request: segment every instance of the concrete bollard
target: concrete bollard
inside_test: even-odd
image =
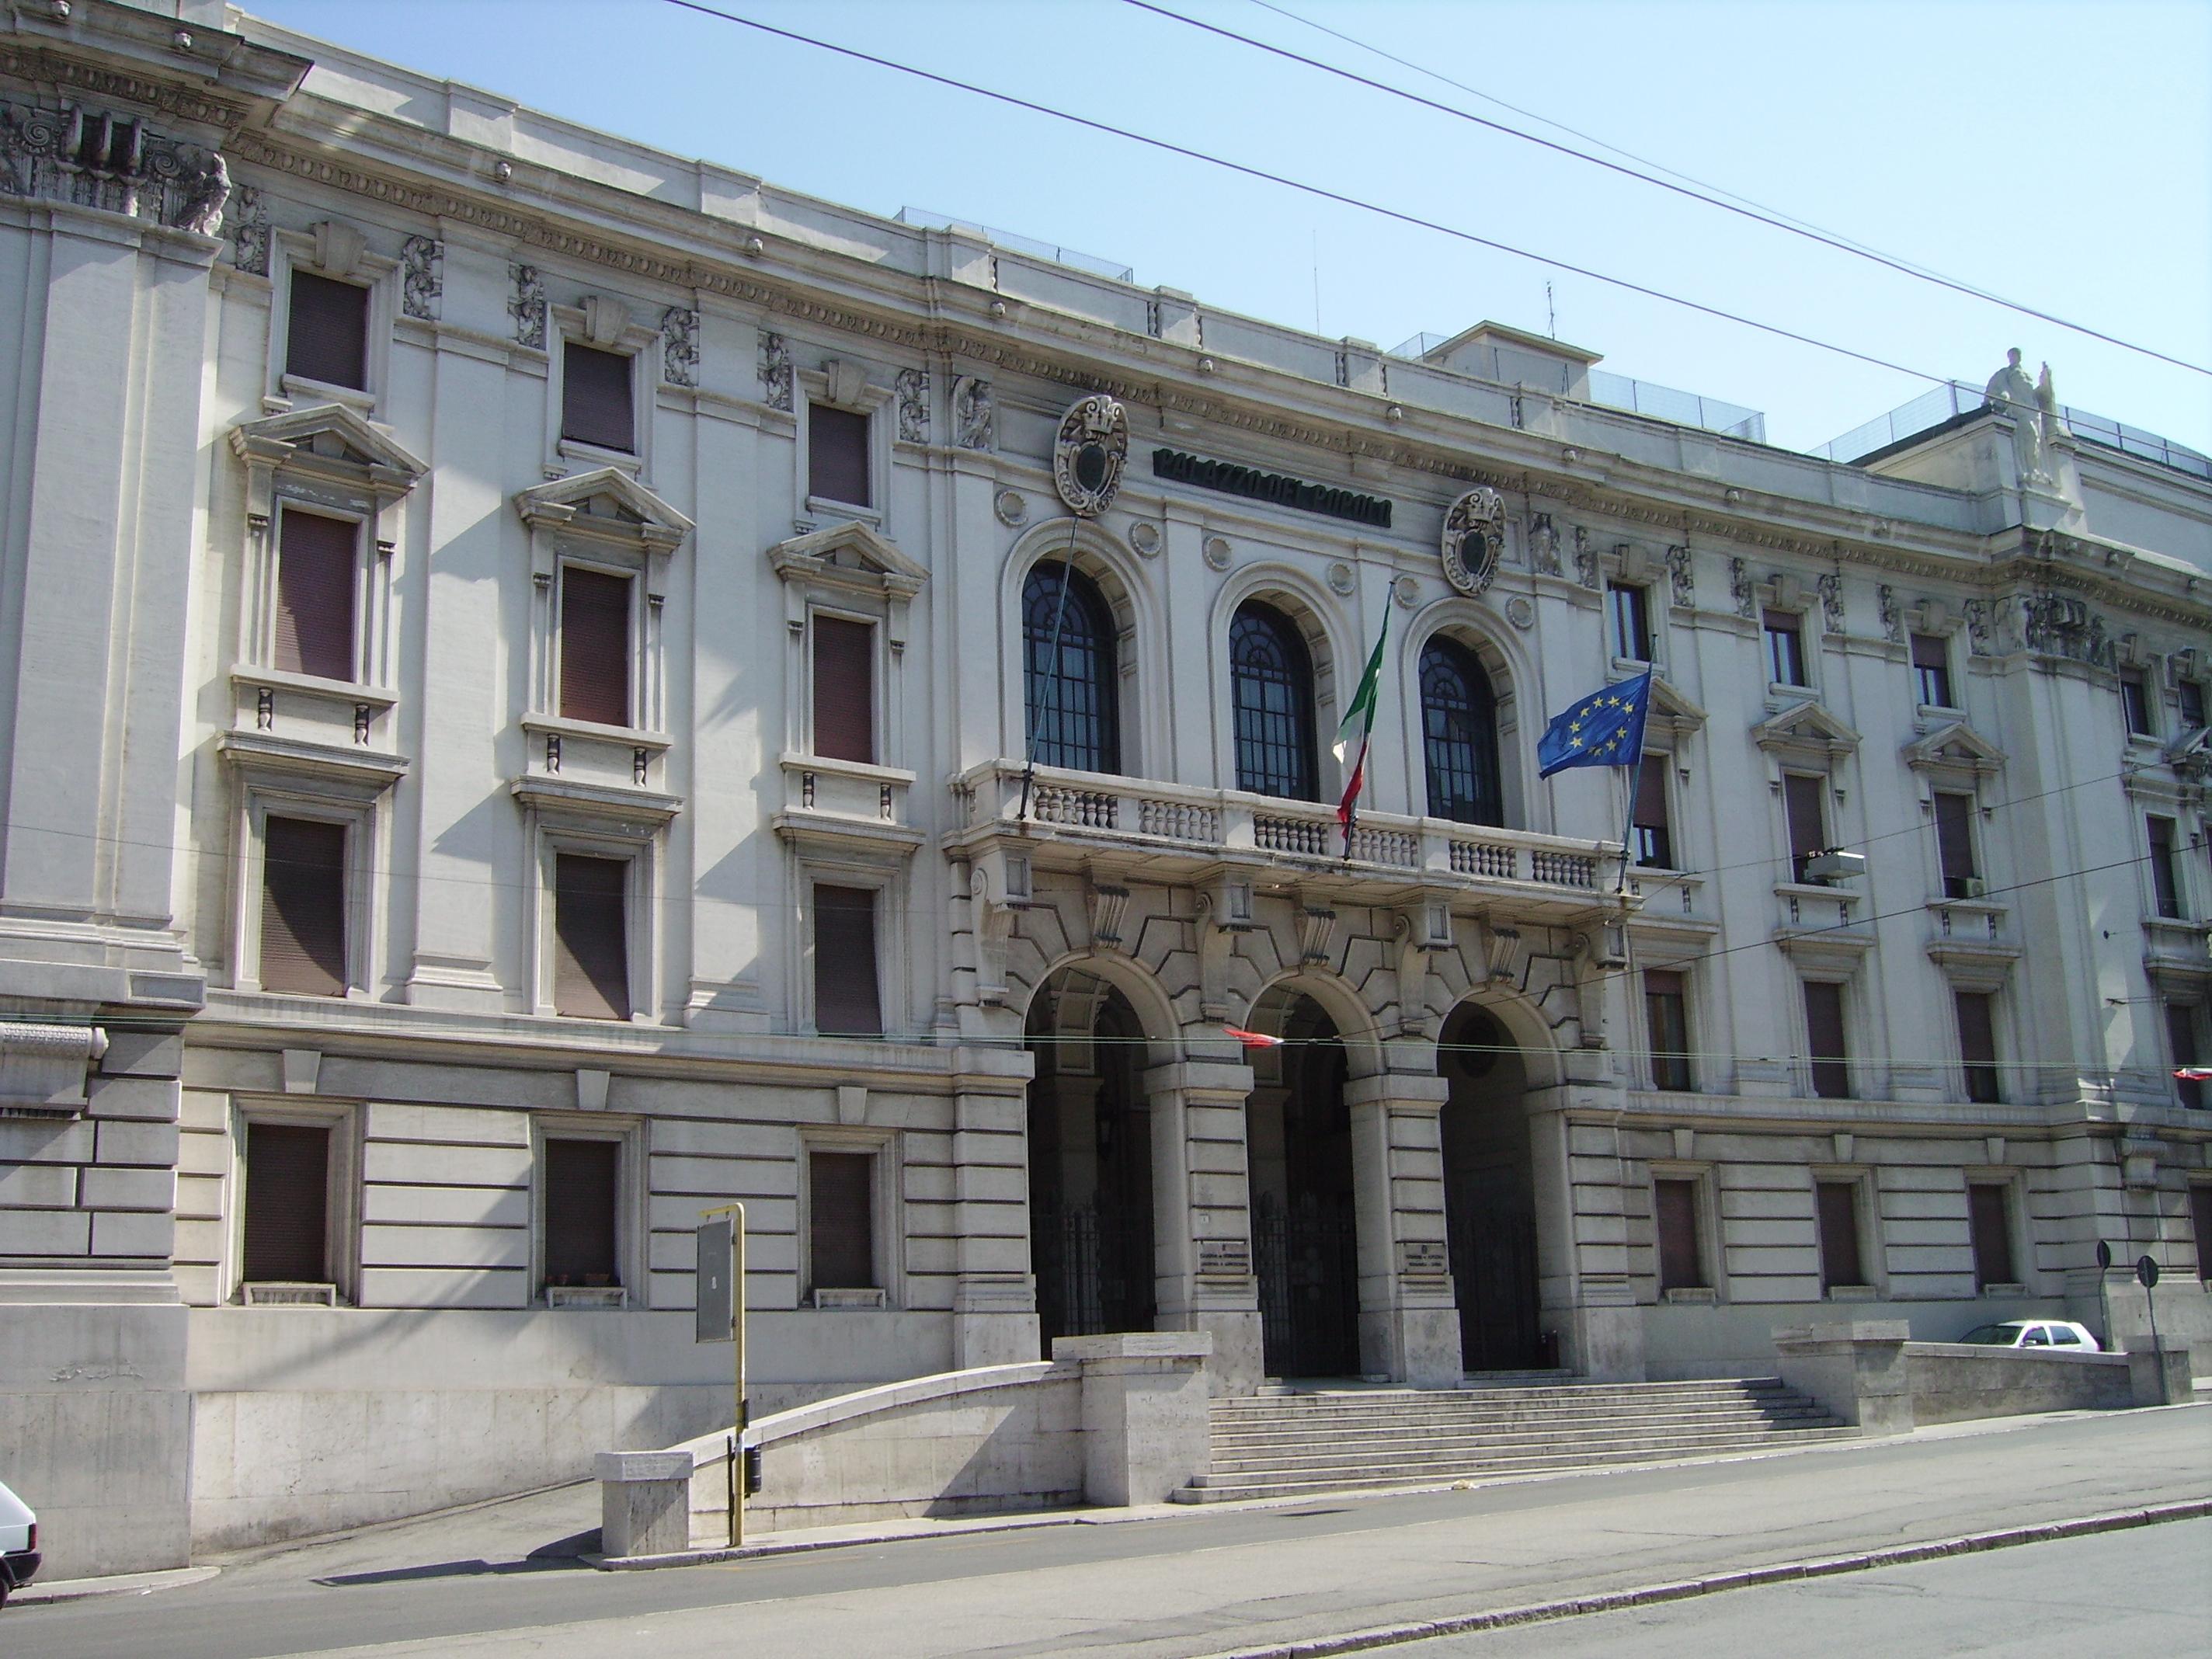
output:
[[[601,1553],[611,1558],[676,1553],[690,1548],[690,1495],[694,1462],[690,1451],[601,1452],[595,1456],[595,1475],[602,1488]]]
[[[1134,1332],[1055,1339],[1052,1352],[1055,1364],[1079,1363],[1081,1369],[1081,1412],[1085,1458],[1085,1498],[1092,1504],[1121,1505],[1161,1503],[1206,1468],[1210,1455],[1210,1389],[1206,1367],[1213,1344],[1208,1332]]]

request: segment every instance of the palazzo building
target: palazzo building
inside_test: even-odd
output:
[[[1595,400],[1590,353],[1488,323],[1395,353],[1254,320],[974,229],[889,221],[619,139],[206,4],[23,3],[0,18],[0,314],[20,318],[0,385],[0,1475],[40,1504],[57,1571],[130,1567],[578,1477],[596,1449],[664,1444],[729,1421],[728,1350],[693,1341],[694,1230],[706,1207],[746,1204],[756,1411],[899,1377],[1036,1358],[1057,1334],[1152,1328],[1210,1331],[1217,1389],[1331,1375],[1454,1385],[1466,1372],[1553,1368],[1607,1379],[1765,1374],[1776,1327],[1878,1315],[1930,1339],[2039,1311],[2137,1343],[2149,1312],[2126,1264],[2159,1261],[2158,1327],[2212,1368],[2212,1114],[2177,1071],[2212,1056],[2205,696],[2212,678],[2212,483],[2201,459],[2000,392],[1840,465]],[[1622,883],[1623,771],[1536,772],[1548,716],[1649,666],[1656,680]],[[1388,621],[1370,778],[1347,850],[1332,733]]]

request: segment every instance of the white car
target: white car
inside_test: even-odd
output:
[[[0,1484],[0,1604],[4,1604],[10,1592],[29,1583],[40,1565],[36,1521],[33,1511],[3,1484]]]
[[[1957,1340],[1962,1344],[2085,1353],[2101,1352],[2097,1340],[2081,1324],[2066,1321],[2027,1318],[1982,1325]]]

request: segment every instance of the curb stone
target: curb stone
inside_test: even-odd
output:
[[[30,1584],[10,1592],[8,1598],[9,1607],[53,1605],[103,1596],[149,1594],[160,1590],[179,1588],[216,1577],[222,1569],[207,1565],[140,1573]]]
[[[2045,1542],[2170,1522],[2212,1516],[2212,1499],[2203,1499],[2010,1528],[1711,1575],[1692,1579],[1368,1630],[1255,1648],[1224,1650],[1202,1659],[1317,1659],[1422,1640],[1669,1602],[1727,1590],[1799,1581],[1888,1566],[1909,1565],[2019,1545]]]

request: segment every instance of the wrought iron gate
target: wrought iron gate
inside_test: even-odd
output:
[[[1477,1218],[1455,1212],[1449,1217],[1449,1260],[1460,1312],[1463,1368],[1468,1371],[1528,1369],[1548,1364],[1539,1329],[1535,1223],[1531,1212],[1484,1209]]]
[[[1348,1198],[1332,1202],[1309,1192],[1285,1206],[1269,1194],[1259,1194],[1254,1212],[1255,1258],[1262,1319],[1265,1370],[1273,1376],[1340,1376],[1359,1375],[1357,1246],[1353,1212]]]
[[[1054,1336],[1092,1334],[1152,1328],[1152,1285],[1139,1281],[1139,1265],[1150,1267],[1151,1218],[1080,1206],[1036,1206],[1032,1211],[1032,1263],[1036,1282],[1041,1329],[1047,1345]]]

